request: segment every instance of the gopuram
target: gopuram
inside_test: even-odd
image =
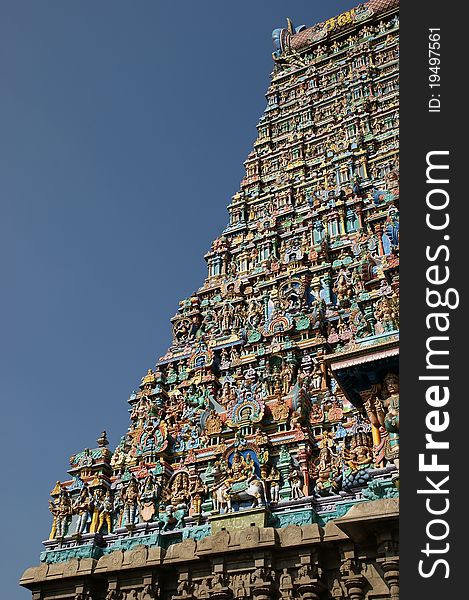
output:
[[[398,151],[398,1],[372,0],[313,27],[289,25],[273,32],[273,71],[255,144],[245,163],[246,173],[229,206],[229,224],[205,255],[209,275],[194,295],[181,301],[172,322],[173,339],[167,353],[145,375],[129,399],[130,426],[113,451],[103,431],[95,448],[82,450],[70,457],[69,477],[53,485],[50,501],[52,527],[38,566],[27,569],[20,581],[36,600],[143,600],[248,599],[353,600],[398,599],[399,374],[398,367],[399,228]]]

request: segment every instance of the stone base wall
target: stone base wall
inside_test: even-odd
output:
[[[353,600],[398,599],[398,500],[394,498],[364,503],[353,507],[344,517],[329,522],[324,528],[316,524],[302,526],[292,525],[279,529],[252,524],[242,529],[219,529],[217,533],[199,540],[189,539],[168,548],[140,546],[128,551],[117,550],[98,559],[88,558],[74,559],[61,563],[44,564],[26,570],[20,583],[31,590],[33,600],[193,600],[207,598],[222,600],[240,598],[261,600],[282,599],[319,600],[349,598]]]

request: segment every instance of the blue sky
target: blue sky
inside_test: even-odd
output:
[[[0,366],[3,420],[1,581],[2,597],[14,600],[30,597],[16,583],[25,567],[38,563],[42,539],[47,538],[50,522],[47,501],[54,482],[66,475],[69,455],[93,445],[104,428],[113,446],[128,427],[127,399],[146,371],[167,348],[170,337],[169,321],[180,301],[200,286],[206,273],[203,255],[228,221],[226,207],[242,179],[244,161],[254,141],[272,66],[271,31],[291,17],[296,25],[310,25],[354,6],[354,1],[252,0],[225,1],[123,0],[0,0],[0,74],[3,88],[0,97],[0,265],[2,274]]]

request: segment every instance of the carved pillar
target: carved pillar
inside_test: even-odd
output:
[[[153,575],[148,575],[143,577],[143,588],[141,594],[140,600],[156,600],[159,596],[159,591],[160,591],[157,573]]]
[[[347,591],[347,595],[350,600],[364,600],[364,589],[366,585],[366,581],[361,571],[361,565],[360,561],[350,556],[347,552],[340,568],[340,570],[342,577],[342,581]]]
[[[252,581],[251,593],[254,600],[270,600],[274,595],[274,586],[271,574],[267,572],[265,568],[261,567],[255,570],[252,575],[251,581]]]
[[[384,578],[389,588],[391,600],[399,600],[399,561],[396,557],[396,559],[387,559],[382,563],[382,567],[384,574]]]
[[[255,570],[251,574],[251,593],[253,600],[271,600],[275,595],[275,572],[271,571],[271,556],[269,555],[258,554],[254,559]]]
[[[317,573],[317,570],[309,565],[304,565],[298,569],[298,577],[295,583],[298,595],[301,600],[320,600],[320,595],[324,588],[323,584],[319,580]]]
[[[317,557],[316,553],[309,553],[300,556],[301,565],[298,569],[295,585],[298,596],[301,600],[319,600],[321,594],[325,587],[320,580],[320,570],[317,565]]]
[[[194,600],[193,588],[188,571],[183,571],[179,573],[178,585],[177,588],[176,593],[172,595],[172,600]]]
[[[352,575],[341,578],[344,583],[347,591],[348,597],[351,600],[363,600],[364,594],[365,581],[363,575]]]
[[[391,600],[399,600],[399,553],[398,544],[394,537],[389,532],[378,534],[377,539],[378,545],[377,550],[379,558],[377,560],[381,567],[383,572],[383,577],[390,590],[390,596]]]
[[[210,598],[214,600],[231,600],[233,596],[232,590],[229,588],[223,562],[214,561],[212,564],[212,577],[210,587]]]

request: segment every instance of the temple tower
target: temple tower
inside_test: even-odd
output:
[[[398,4],[396,0],[371,0],[312,28],[292,25],[274,31],[273,71],[255,143],[245,162],[246,173],[228,208],[229,224],[206,253],[207,277],[200,288],[181,302],[172,320],[173,337],[169,349],[145,375],[129,399],[131,426],[112,451],[104,431],[94,447],[72,455],[67,479],[58,481],[51,491],[52,526],[38,567],[27,569],[20,583],[31,590],[34,600],[167,600],[255,598],[343,599],[398,598],[397,501],[399,482],[398,296],[399,292]]]

